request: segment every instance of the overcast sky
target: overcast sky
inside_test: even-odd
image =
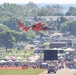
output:
[[[76,0],[0,0],[0,4],[3,4],[4,2],[8,3],[6,2],[13,3],[27,3],[32,2],[37,4],[42,3],[50,3],[48,4],[52,3],[55,4],[53,3],[60,4],[76,4]]]

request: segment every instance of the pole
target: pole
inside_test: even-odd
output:
[[[57,32],[57,18],[56,20],[56,34]]]

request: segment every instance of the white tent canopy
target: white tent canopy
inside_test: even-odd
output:
[[[20,60],[15,60],[15,62],[20,62]]]
[[[71,48],[70,48],[68,48],[63,51],[67,52],[71,52],[75,50]]]
[[[8,60],[7,62],[14,62],[12,60]]]
[[[62,48],[58,48],[57,50],[64,50]]]
[[[23,62],[28,62],[28,60],[23,60]]]
[[[24,58],[20,57],[15,58],[18,60],[22,60]]]
[[[69,54],[69,52],[64,53],[67,54]]]
[[[61,54],[57,54],[57,56],[61,56]]]
[[[6,61],[5,60],[1,60],[0,63],[5,63]]]
[[[29,62],[34,63],[36,62],[36,60],[32,60]]]
[[[7,56],[5,56],[4,59],[9,59],[9,57]]]

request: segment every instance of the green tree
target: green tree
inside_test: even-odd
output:
[[[42,7],[42,8],[38,10],[38,14],[36,15],[41,16],[47,16],[47,12],[48,12],[45,7]]]
[[[12,31],[12,35],[14,36],[16,41],[14,42],[23,41],[27,42],[32,40],[35,39],[36,35],[35,32],[30,30],[31,31],[25,32],[27,31],[18,32],[16,31]]]
[[[66,23],[62,23],[60,26],[60,31],[64,33],[68,32],[69,27],[68,26],[68,22],[64,22]]]
[[[6,26],[12,30],[17,30],[17,26],[18,18],[17,18],[14,16],[10,17],[12,18],[8,18],[4,19],[3,24],[6,25],[8,25]]]
[[[12,4],[8,3],[5,3],[2,5],[3,11],[8,11],[12,13],[14,15],[24,15],[24,11],[22,7],[22,6],[16,4],[10,3]]]
[[[73,35],[75,34],[75,27],[76,25],[75,24],[76,22],[75,22],[71,20],[68,20],[66,21],[60,25],[60,31],[64,33],[69,33]]]
[[[64,15],[62,11],[63,7],[59,5],[52,5],[51,9],[52,7],[52,15],[55,16],[63,16]]]
[[[67,21],[67,20],[68,19],[63,16],[61,16],[60,19],[60,24],[61,24]]]
[[[4,32],[6,31],[0,33],[0,45],[4,47],[5,47],[7,53],[7,49],[9,48],[12,48],[14,44],[15,40],[15,39],[12,35],[10,31],[9,31]]]
[[[68,16],[76,16],[76,8],[74,7],[70,7],[68,11],[67,11],[65,15]]]
[[[76,35],[76,21],[74,21],[70,23],[69,26],[69,30],[70,34],[75,35]]]
[[[10,30],[8,27],[2,24],[0,24],[0,32],[6,31]]]
[[[37,14],[38,6],[34,3],[32,2],[30,2],[24,6],[25,15],[32,16],[36,16]]]

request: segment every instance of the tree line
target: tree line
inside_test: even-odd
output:
[[[31,2],[30,3],[23,5],[19,5],[15,4],[5,3],[0,5],[0,46],[2,47],[6,47],[6,51],[8,48],[12,48],[15,42],[21,41],[25,41],[28,42],[34,39],[35,39],[36,35],[40,34],[39,33],[35,33],[35,32],[30,30],[30,31],[27,32],[29,33],[22,31],[24,32],[20,32],[17,28],[17,24],[18,20],[21,20],[24,24],[25,25],[32,25],[32,22],[26,20],[27,15],[28,16],[32,16],[34,17],[33,20],[36,21],[36,22],[41,20],[42,19],[36,17],[39,16],[61,16],[60,18],[56,20],[57,24],[57,28],[59,32],[60,31],[64,33],[68,32],[69,34],[76,35],[76,28],[75,30],[76,26],[76,21],[70,20],[65,18],[64,16],[76,16],[76,8],[74,7],[70,7],[66,13],[64,14],[62,10],[63,8],[62,6],[58,5],[53,5],[51,6],[49,5],[41,7],[37,6],[35,3]],[[52,25],[54,28],[55,30],[55,20],[52,24]]]

